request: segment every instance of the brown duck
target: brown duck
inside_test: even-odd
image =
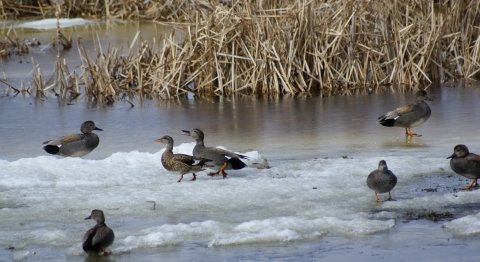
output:
[[[163,166],[166,170],[180,173],[180,179],[176,182],[181,182],[184,175],[188,173],[192,173],[193,175],[192,181],[196,181],[196,176],[195,172],[198,172],[204,170],[205,162],[211,161],[210,160],[192,156],[184,154],[174,154],[172,150],[174,142],[173,138],[167,135],[166,135],[161,138],[153,141],[167,144],[166,145],[166,149],[162,155],[161,160]],[[195,165],[196,160],[201,160],[196,164]]]
[[[88,230],[84,236],[82,242],[83,249],[86,253],[91,254],[97,254],[102,252],[106,255],[112,254],[112,252],[107,252],[106,248],[112,244],[115,238],[114,233],[105,223],[105,219],[103,211],[95,209],[91,213],[91,215],[84,220],[93,219],[98,223],[94,227]]]

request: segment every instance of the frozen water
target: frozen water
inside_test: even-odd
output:
[[[14,252],[13,256],[13,260],[16,261],[26,261],[28,258],[28,256],[30,252],[28,251],[17,251],[19,252]]]
[[[52,18],[48,19],[45,19],[33,21],[18,23],[20,24],[15,25],[15,27],[22,28],[43,29],[45,30],[54,29],[57,27],[57,22],[60,24],[61,28],[64,28],[72,26],[83,25],[87,24],[92,22],[92,21],[81,18],[63,18],[59,19]]]
[[[396,224],[393,218],[400,217],[407,208],[427,208],[439,210],[448,206],[475,203],[480,191],[430,194],[414,193],[422,188],[415,185],[423,174],[445,173],[448,168],[448,161],[442,158],[392,157],[384,158],[399,178],[398,190],[392,192],[397,201],[380,204],[373,203],[374,195],[365,185],[366,175],[376,167],[380,158],[352,159],[322,159],[283,164],[267,169],[247,168],[237,171],[230,171],[227,179],[206,177],[206,171],[198,174],[197,182],[185,181],[177,184],[178,174],[164,170],[159,160],[164,149],[154,153],[139,152],[115,153],[103,160],[90,160],[78,158],[58,158],[51,156],[42,156],[11,161],[0,160],[1,177],[0,184],[3,224],[8,225],[11,231],[3,232],[0,244],[18,246],[25,240],[17,238],[22,233],[35,244],[49,243],[54,246],[77,245],[83,232],[77,232],[79,237],[73,237],[67,227],[63,230],[57,226],[68,221],[77,221],[87,229],[92,225],[90,221],[83,222],[82,218],[88,215],[91,209],[100,208],[105,211],[108,223],[117,233],[117,239],[113,251],[129,251],[133,249],[177,244],[193,236],[204,236],[208,246],[297,240],[318,238],[327,234],[344,235],[372,234],[390,229]],[[132,216],[138,218],[156,216],[177,217],[179,221],[156,227],[146,227],[139,231],[123,231],[115,218]],[[174,148],[179,153],[191,153],[194,143],[186,143]],[[261,161],[261,155],[256,152],[243,152],[249,157],[247,164]],[[29,218],[24,223],[18,224],[18,217]],[[50,221],[45,224],[35,224],[34,221]],[[152,211],[152,200],[156,205]]]
[[[378,261],[400,247],[415,253],[420,245],[431,254],[411,258],[407,255],[399,256],[410,261],[429,259],[450,260],[459,254],[455,245],[461,245],[464,250],[475,250],[464,238],[478,236],[480,190],[458,191],[471,181],[453,173],[446,157],[452,154],[454,144],[465,143],[474,152],[480,152],[478,128],[480,91],[476,89],[446,88],[429,90],[433,115],[425,124],[413,130],[425,136],[406,141],[402,129],[383,127],[375,123],[376,117],[412,98],[412,94],[376,94],[368,96],[254,101],[227,101],[212,103],[193,102],[144,105],[132,109],[120,103],[110,108],[88,107],[80,101],[69,107],[51,97],[43,101],[5,97],[0,98],[0,114],[2,118],[0,158],[0,247],[15,247],[14,251],[0,250],[0,260],[40,259],[57,254],[56,260],[82,260],[85,256],[80,243],[84,233],[95,224],[92,220],[84,220],[93,208],[105,211],[107,225],[114,230],[116,238],[111,248],[117,260],[133,260],[156,261],[160,249],[166,261],[190,261],[201,253],[205,259],[200,261],[225,260],[259,261],[266,257],[275,260],[313,260],[320,257],[331,259],[357,258],[349,249],[360,250],[366,254],[378,254]],[[247,167],[241,170],[228,170],[226,179],[206,176],[210,170],[197,173],[197,181],[189,181],[191,176],[187,174],[181,183],[176,183],[180,175],[165,170],[159,161],[165,146],[152,141],[167,133],[175,138],[174,152],[190,154],[194,146],[191,137],[180,136],[180,129],[201,127],[206,133],[205,143],[209,146],[219,146],[247,155]],[[93,120],[104,132],[97,132],[101,141],[99,147],[84,158],[62,158],[48,155],[41,149],[43,141],[78,131],[83,120]],[[398,185],[391,191],[395,201],[375,203],[373,193],[366,185],[366,178],[382,158],[398,178]],[[411,221],[408,214],[424,211],[451,212],[455,217],[437,223]],[[254,248],[260,248],[264,253],[255,255]],[[238,255],[245,248],[250,255]],[[375,110],[369,109],[372,104],[379,104]]]
[[[480,213],[478,213],[474,215],[470,215],[457,219],[456,219],[450,222],[445,223],[445,227],[452,230],[455,234],[464,236],[477,235],[480,233]]]

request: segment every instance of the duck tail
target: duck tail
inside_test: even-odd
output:
[[[57,154],[59,152],[60,148],[57,146],[51,145],[47,145],[42,148],[48,153],[51,154]]]
[[[232,168],[237,170],[240,169],[244,168],[247,165],[239,159],[237,158],[232,158],[228,159],[229,160],[227,161],[231,164]]]
[[[396,119],[397,118],[388,118],[384,116],[378,118],[378,122],[376,122],[384,126],[390,127],[394,126]]]

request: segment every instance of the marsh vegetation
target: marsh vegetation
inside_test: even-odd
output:
[[[90,55],[79,40],[74,44],[80,51],[81,73],[70,71],[64,61],[57,61],[55,75],[47,77],[36,71],[33,84],[21,89],[33,93],[53,92],[62,96],[84,94],[109,103],[130,96],[171,98],[191,92],[201,95],[228,95],[233,93],[254,94],[319,94],[323,96],[363,93],[393,86],[403,90],[413,90],[432,83],[441,83],[458,79],[477,79],[480,69],[480,27],[480,1],[335,1],[331,0],[321,1],[270,0],[260,1],[170,1],[166,4],[150,1],[109,1],[63,1],[60,6],[48,1],[26,1],[22,6],[14,5],[14,1],[2,1],[1,14],[4,19],[23,16],[54,17],[84,17],[149,20],[176,27],[170,36],[163,39],[143,39],[139,32],[127,48],[111,47],[106,50],[96,49],[94,55]],[[175,41],[174,31],[183,33],[182,42]]]

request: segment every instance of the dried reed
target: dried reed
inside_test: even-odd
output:
[[[211,92],[222,95],[240,91],[255,93],[279,93],[320,92],[324,95],[351,94],[359,88],[375,88],[394,85],[407,89],[415,89],[419,86],[437,81],[442,82],[457,78],[472,78],[479,75],[480,67],[479,47],[480,33],[480,1],[299,1],[287,0],[281,1],[267,0],[254,4],[244,1],[237,1],[230,7],[219,5],[211,12],[197,12],[194,18],[189,17],[191,24],[185,27],[186,38],[180,45],[171,41],[165,45],[172,47],[165,60],[165,65],[157,68],[153,73],[157,78],[154,84],[155,91],[172,94],[182,93],[190,82],[195,82],[194,93]]]
[[[173,34],[159,45],[154,38],[151,44],[141,39],[139,33],[133,40],[125,56],[120,48],[110,47],[104,51],[97,47],[95,59],[90,57],[80,41],[78,45],[82,63],[80,76],[69,72],[65,64],[59,63],[55,85],[58,94],[80,93],[83,84],[85,93],[99,100],[109,102],[127,97],[169,97],[194,92],[200,95],[209,94],[225,95],[238,92],[250,94],[291,94],[319,92],[323,95],[347,95],[371,89],[394,85],[405,90],[415,89],[424,84],[447,81],[451,79],[478,77],[480,70],[480,0],[468,1],[395,1],[312,1],[281,0],[247,1],[231,1],[226,4],[219,4],[212,1],[174,1],[169,5],[149,1],[121,6],[115,0],[103,1],[109,6],[105,10],[107,17],[140,18],[152,18],[160,20],[183,21],[175,25],[184,32],[184,40],[179,43],[174,41]],[[69,7],[66,14],[70,15],[80,7],[87,8],[90,2]],[[49,88],[37,80],[36,87],[45,90]]]
[[[22,17],[31,17],[56,18],[56,13],[61,13],[65,17],[88,17],[112,19],[144,19],[177,20],[181,20],[186,13],[191,13],[199,9],[213,10],[214,1],[204,0],[192,0],[188,1],[182,0],[156,1],[115,0],[105,0],[101,1],[95,0],[67,0],[61,1],[39,0],[25,0],[21,1],[15,0],[0,0],[0,11],[1,19],[14,19]]]

